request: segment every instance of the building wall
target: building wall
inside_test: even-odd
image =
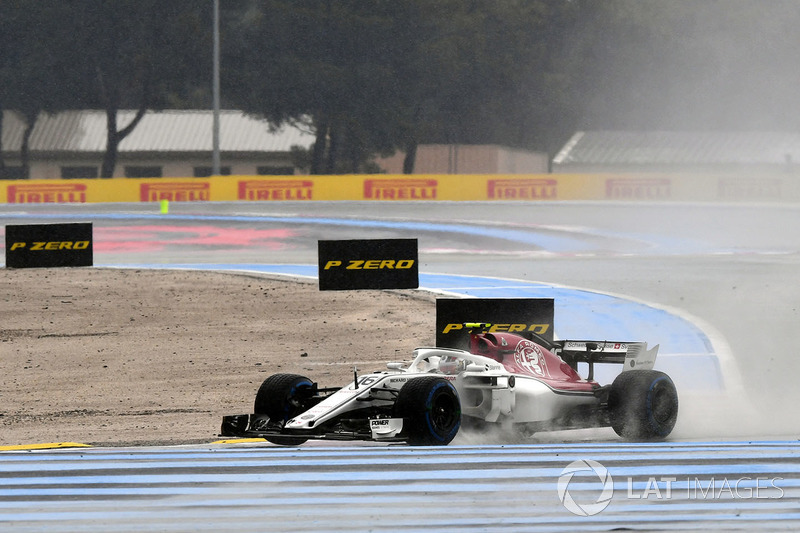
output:
[[[152,175],[128,175],[135,167],[147,169],[160,169],[160,177],[194,177],[196,169],[203,168],[210,174],[212,164],[211,157],[162,158],[140,157],[135,158],[122,156],[118,158],[113,178],[134,177],[157,177]],[[75,174],[72,178],[84,178],[99,177],[102,161],[102,155],[90,157],[74,157],[35,159],[30,162],[30,179],[62,179],[64,169]],[[290,158],[287,154],[272,157],[268,156],[259,159],[227,157],[223,157],[221,162],[222,174],[261,175],[285,175],[302,174],[301,170],[294,167]],[[20,165],[18,158],[10,157],[5,160],[6,167],[16,167]],[[93,168],[97,172],[95,176],[82,174],[81,170],[87,171]]]
[[[494,174],[545,173],[549,172],[549,159],[546,153],[531,152],[493,145],[419,145],[413,174]],[[389,174],[402,174],[405,153],[399,152],[390,157],[377,160],[378,165]]]

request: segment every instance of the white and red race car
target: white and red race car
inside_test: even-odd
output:
[[[496,424],[530,434],[541,431],[611,426],[619,436],[630,439],[661,439],[670,435],[678,415],[678,392],[669,376],[653,369],[659,346],[648,350],[645,342],[552,341],[533,335],[529,339],[517,334],[485,331],[490,324],[470,323],[470,349],[466,350],[433,347],[416,349],[412,363],[388,363],[387,370],[358,376],[344,388],[320,388],[308,378],[292,374],[276,374],[267,378],[257,391],[253,414],[224,416],[221,436],[236,437],[260,437],[280,445],[300,445],[308,439],[398,441],[416,445],[447,445],[462,427]],[[622,364],[622,371],[610,385],[601,385],[593,379],[594,363]],[[588,367],[587,377],[578,374],[579,362]]]

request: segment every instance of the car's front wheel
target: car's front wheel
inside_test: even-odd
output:
[[[427,376],[410,380],[401,389],[394,407],[394,417],[405,418],[405,425],[404,430],[407,434],[407,442],[412,445],[446,445],[451,442],[459,430],[461,422],[461,410],[459,398],[456,390],[450,382],[442,378],[434,376]]]
[[[311,396],[313,385],[311,380],[303,376],[291,374],[275,374],[265,379],[257,393],[254,405],[254,413],[267,415],[271,424],[280,429],[287,421],[304,411],[308,407],[304,404]],[[270,442],[281,445],[299,445],[306,442],[307,438],[288,436],[271,436],[265,438]]]
[[[608,406],[611,425],[616,433],[625,438],[641,440],[664,438],[670,434],[676,422],[678,413],[678,395],[674,384],[667,374],[653,370],[633,370],[620,373],[612,384],[609,393]]]

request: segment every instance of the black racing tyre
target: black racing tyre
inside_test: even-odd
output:
[[[268,416],[271,422],[278,424],[282,427],[287,421],[305,410],[304,401],[310,396],[303,394],[313,387],[313,381],[303,376],[291,374],[275,374],[265,379],[257,392],[254,404],[254,413]],[[281,445],[299,445],[309,440],[303,437],[281,436],[271,436],[265,438],[270,442]]]
[[[669,376],[662,372],[651,370],[632,370],[621,373],[614,381],[609,391],[608,406],[611,426],[619,436],[630,439],[641,440],[660,439],[668,436],[676,423],[678,412],[678,395],[674,384]]]
[[[456,390],[450,382],[435,375],[411,379],[401,388],[394,406],[394,416],[405,419],[407,427],[403,427],[407,434],[407,442],[411,445],[446,445],[451,442],[459,430],[461,422],[461,412],[460,401]]]

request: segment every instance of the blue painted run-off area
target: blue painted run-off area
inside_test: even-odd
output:
[[[719,360],[709,337],[697,326],[686,319],[662,309],[616,296],[536,282],[469,276],[420,273],[420,288],[470,297],[505,298],[552,298],[555,302],[555,335],[561,339],[605,340],[614,341],[647,341],[649,345],[660,344],[660,350],[656,368],[665,371],[672,377],[680,390],[711,390],[724,388]],[[147,265],[128,265],[143,268],[169,268],[235,271],[245,271],[317,278],[317,265],[261,264],[151,264]],[[610,382],[619,370],[619,366],[608,368],[598,365],[595,378],[602,383]]]

